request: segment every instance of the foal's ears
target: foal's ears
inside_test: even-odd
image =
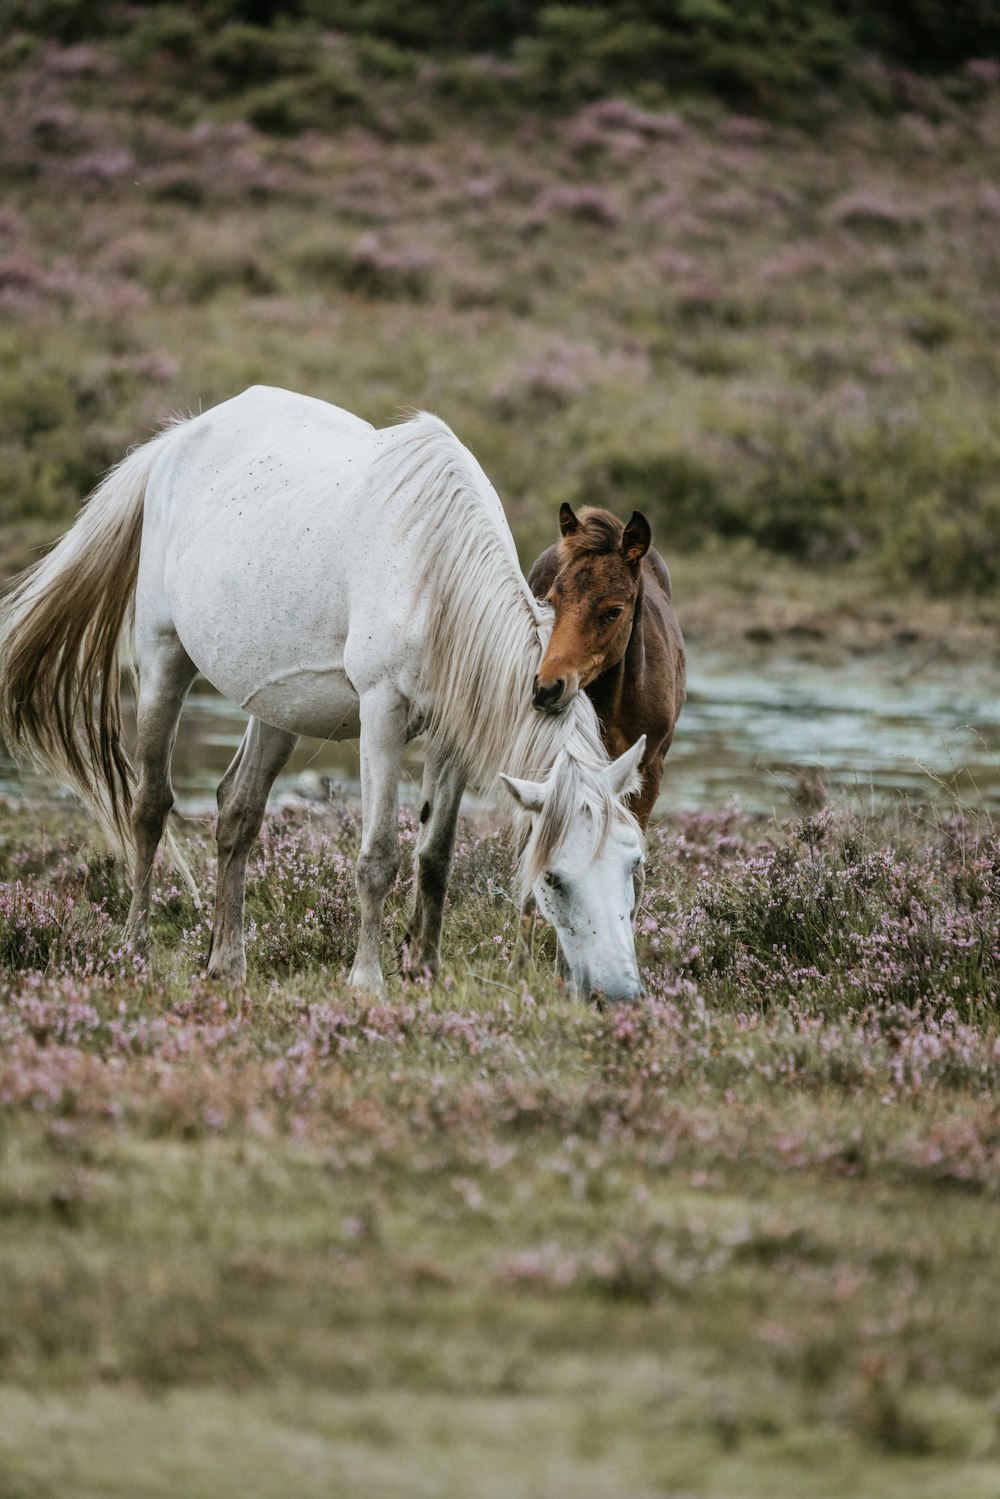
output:
[[[624,530],[621,546],[622,555],[631,568],[636,568],[650,547],[652,538],[650,525],[640,512],[634,512]]]
[[[564,502],[560,505],[559,514],[559,523],[561,535],[565,537],[573,534],[579,529],[580,523],[577,517],[568,503]]]

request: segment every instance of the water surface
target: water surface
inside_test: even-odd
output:
[[[667,763],[658,811],[738,806],[751,811],[787,812],[802,793],[822,782],[833,794],[848,791],[881,803],[902,796],[920,804],[955,797],[975,806],[1000,810],[1000,673],[971,665],[922,663],[919,658],[871,657],[828,666],[770,653],[750,664],[694,654],[690,667],[689,695]],[[174,760],[174,780],[180,808],[194,812],[213,807],[216,784],[236,751],[247,717],[199,682],[186,704]],[[357,794],[359,771],[357,745],[302,740],[276,787],[276,796],[323,796],[334,785]],[[39,776],[18,772],[0,753],[0,793],[27,797],[51,795],[51,785]],[[401,795],[412,802],[418,796],[421,760],[419,744],[407,750]]]

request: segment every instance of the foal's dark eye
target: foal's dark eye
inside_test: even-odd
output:
[[[547,885],[554,893],[559,894],[564,893],[565,887],[563,880],[556,874],[550,871],[545,874],[544,878]]]
[[[620,617],[623,612],[623,606],[614,606],[603,613],[599,618],[599,623],[603,625],[609,624]]]

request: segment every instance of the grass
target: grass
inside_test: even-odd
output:
[[[646,1007],[602,1014],[561,994],[546,933],[518,954],[509,838],[482,818],[462,823],[441,985],[394,984],[385,1002],[366,1001],[344,987],[355,917],[350,875],[356,835],[349,807],[273,819],[250,875],[251,977],[244,989],[215,989],[201,976],[205,923],[164,870],[157,889],[156,953],[149,969],[120,952],[116,921],[124,896],[120,869],[84,843],[85,825],[71,812],[7,808],[0,854],[6,958],[0,1001],[0,1493],[67,1494],[569,1494],[992,1494],[1000,1471],[991,1203],[999,1187],[996,835],[971,820],[861,817],[845,808],[786,825],[728,815],[681,816],[655,829],[638,943],[651,995]],[[193,829],[187,844],[204,888],[211,888],[210,849]],[[394,931],[408,896],[407,863],[386,924]],[[850,919],[823,891],[849,888]]]

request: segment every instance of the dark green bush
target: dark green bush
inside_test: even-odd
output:
[[[572,503],[601,506],[626,515],[632,510],[644,511],[653,526],[654,532],[673,548],[700,544],[710,535],[725,531],[726,506],[719,477],[714,469],[694,454],[675,448],[645,453],[617,449],[594,462],[587,470]]]
[[[964,591],[984,593],[995,591],[1000,582],[1000,485],[994,484],[957,505],[938,492],[921,495],[911,506],[904,520],[884,538],[883,556],[887,574],[914,582],[932,593],[946,595]]]
[[[295,135],[311,128],[323,128],[363,119],[366,114],[365,95],[362,86],[345,71],[330,67],[308,78],[284,77],[240,95],[238,101],[238,112],[262,131],[283,135]]]
[[[29,444],[39,436],[64,427],[74,421],[76,414],[76,402],[70,376],[54,370],[24,370],[13,371],[0,384],[0,440],[15,437]]]
[[[631,508],[643,511],[667,546],[695,547],[714,537],[747,538],[763,548],[817,563],[851,557],[862,544],[864,518],[878,513],[866,486],[848,465],[782,447],[763,457],[744,459],[724,468],[679,447],[646,453],[617,451],[595,462],[581,482],[576,495],[578,503],[602,505],[626,515]]]
[[[835,463],[812,465],[806,458],[796,463],[783,456],[752,483],[741,505],[734,504],[725,528],[732,534],[749,536],[761,547],[812,562],[844,560],[862,547],[861,529],[874,508],[864,479]]]
[[[851,26],[826,4],[801,5],[791,0],[758,0],[754,3],[694,6],[678,0],[647,6],[621,4],[609,6],[551,5],[540,9],[532,35],[520,43],[517,54],[524,64],[526,79],[546,95],[587,95],[648,81],[674,92],[707,89],[749,106],[775,104],[788,94],[842,74],[852,53]]]
[[[206,39],[203,54],[206,65],[220,75],[228,89],[238,90],[264,84],[286,76],[312,72],[315,64],[316,51],[312,37],[303,31],[277,30],[242,24],[231,24]]]
[[[486,53],[517,60],[517,73],[506,79],[508,95],[560,103],[617,90],[646,93],[709,91],[747,108],[780,109],[792,97],[808,102],[816,86],[847,77],[867,52],[931,74],[958,67],[966,58],[995,56],[1000,47],[1000,9],[990,0],[771,0],[581,0],[568,4],[540,4],[522,0],[473,0],[457,7],[449,0],[426,0],[418,6],[401,6],[394,0],[198,0],[186,6],[152,0],[137,6],[91,0],[0,0],[0,35],[21,32],[71,43],[92,36],[137,32],[150,63],[162,52],[203,70],[225,92],[260,87],[295,73],[310,74],[320,53],[318,32],[334,30],[358,39],[361,66],[383,75],[407,77],[421,54],[444,58]],[[887,103],[895,108],[895,84],[886,79]],[[278,110],[279,129],[287,129],[287,113]]]
[[[105,34],[113,27],[111,8],[102,0],[0,0],[0,37],[7,37],[16,32],[26,32],[42,37],[50,37],[65,43],[72,43],[85,38]]]
[[[295,8],[304,16],[322,26],[357,34],[372,35],[404,47],[439,53],[506,50],[523,30],[532,26],[534,6],[525,0],[472,0],[457,6],[444,0],[424,0],[420,5],[401,5],[392,0],[301,0]]]
[[[847,10],[858,44],[912,66],[932,71],[953,67],[968,58],[995,55],[1000,49],[1000,10],[993,0],[883,0],[854,0]]]

